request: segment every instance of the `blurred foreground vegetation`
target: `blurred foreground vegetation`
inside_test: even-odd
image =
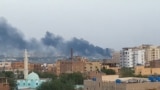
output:
[[[78,73],[63,74],[62,74],[59,76],[53,75],[55,74],[43,73],[38,73],[41,78],[51,78],[51,81],[46,82],[41,84],[37,89],[38,90],[74,90],[74,85],[81,85],[83,84],[83,80],[86,78],[82,75],[84,74]]]

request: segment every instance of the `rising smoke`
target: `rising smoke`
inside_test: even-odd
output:
[[[15,55],[17,52],[22,51],[25,49],[27,49],[31,52],[33,56],[40,56],[38,55],[45,56],[69,56],[70,54],[70,50],[72,47],[74,51],[74,55],[77,55],[91,57],[110,57],[110,49],[106,48],[107,49],[100,48],[102,47],[95,46],[87,41],[83,39],[74,38],[68,41],[65,41],[61,36],[57,36],[52,33],[47,31],[45,35],[41,40],[36,40],[38,39],[33,38],[30,40],[26,40],[24,39],[24,35],[15,28],[13,27],[9,24],[7,22],[4,18],[0,18],[0,54],[10,54]]]

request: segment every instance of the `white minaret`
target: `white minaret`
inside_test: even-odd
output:
[[[28,75],[28,54],[26,49],[25,48],[24,57],[24,79],[27,79]]]

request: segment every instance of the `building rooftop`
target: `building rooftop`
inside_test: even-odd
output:
[[[39,80],[39,78],[38,74],[37,74],[33,72],[28,75],[27,80]]]

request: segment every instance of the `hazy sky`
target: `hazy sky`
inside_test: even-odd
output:
[[[119,49],[123,47],[130,46],[137,46],[143,44],[156,44],[156,45],[160,44],[160,0],[0,0],[0,17],[6,18],[11,25],[19,29],[24,34],[27,39],[33,37],[40,39],[42,37],[43,37],[46,31],[49,31],[55,34],[64,37],[67,41],[73,37],[82,38],[88,41],[93,44],[106,48],[106,47],[110,48]]]

